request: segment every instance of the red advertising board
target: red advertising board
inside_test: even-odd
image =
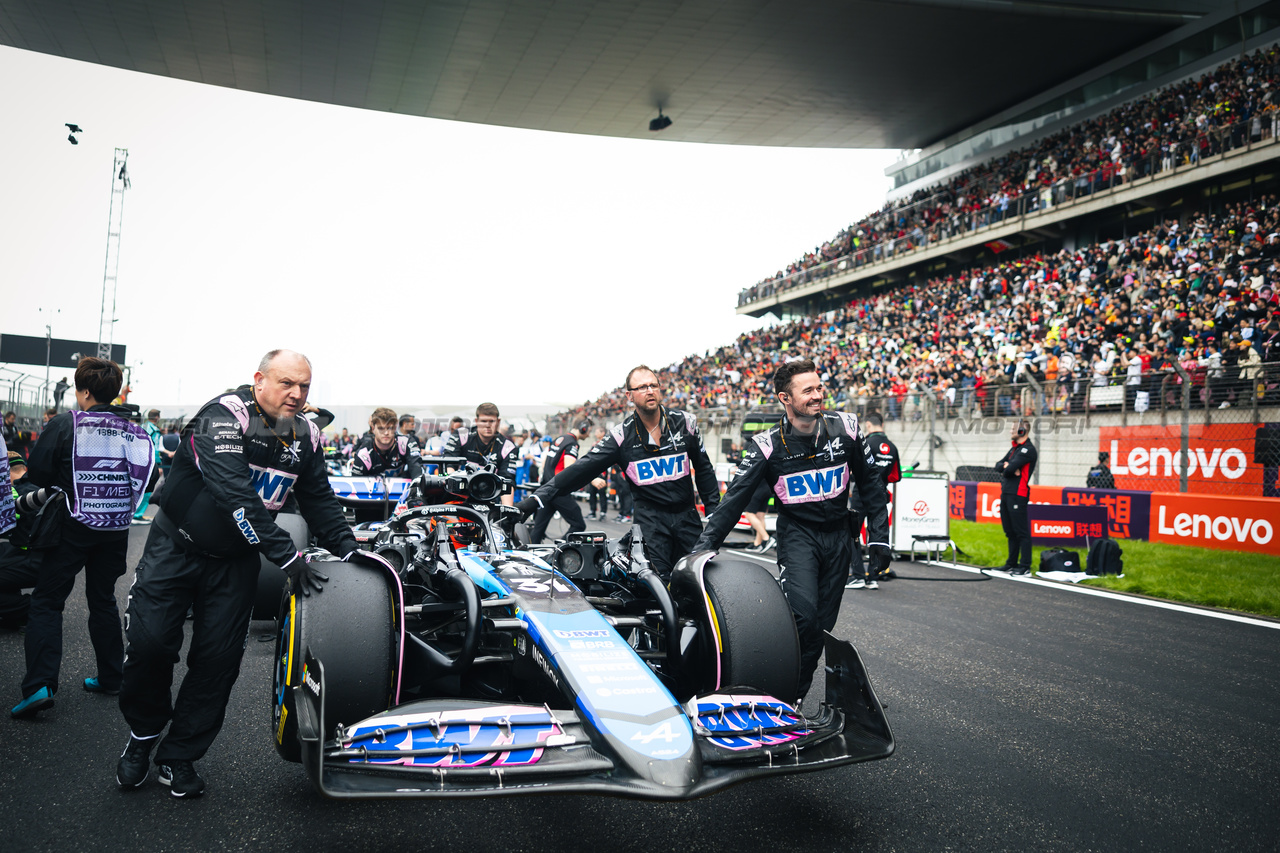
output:
[[[1264,466],[1255,457],[1255,439],[1261,424],[1240,423],[1202,424],[1190,424],[1187,463],[1187,490],[1194,493],[1245,496],[1263,496]],[[1100,427],[1100,450],[1109,453],[1111,470],[1117,489],[1174,492],[1178,491],[1182,466],[1181,425],[1148,425],[1124,427]]]
[[[1280,530],[1280,502],[1274,499],[1222,498],[1207,499],[1185,494],[1155,492],[1151,496],[1150,541],[1189,545],[1208,548],[1272,554],[1280,553],[1280,542],[1275,534]]]
[[[1000,524],[1000,516],[1001,484],[992,482],[982,482],[977,484],[977,498],[976,521]],[[1062,505],[1062,487],[1037,486],[1031,485],[1029,503],[1039,504]]]

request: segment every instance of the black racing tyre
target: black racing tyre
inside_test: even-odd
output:
[[[800,661],[799,643],[792,612],[775,578],[758,563],[715,558],[705,566],[703,578],[719,630],[721,645],[721,687],[740,686],[751,687],[787,702],[793,701],[798,694]]]
[[[274,619],[278,612],[287,576],[281,568],[264,557],[261,557],[256,594],[251,618],[255,620],[267,620]],[[281,512],[276,519],[276,524],[290,535],[297,550],[308,548],[310,537],[309,528],[305,520],[300,514]]]
[[[277,751],[286,761],[301,761],[292,688],[300,683],[307,649],[325,668],[325,740],[331,737],[338,724],[349,725],[391,707],[395,650],[393,598],[384,570],[335,560],[324,562],[319,568],[330,577],[322,592],[314,592],[309,597],[293,595],[284,598],[280,605],[272,697],[272,732]]]

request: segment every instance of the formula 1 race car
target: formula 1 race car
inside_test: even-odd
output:
[[[588,531],[545,550],[526,545],[518,511],[499,502],[504,485],[492,472],[473,468],[450,476],[424,475],[413,484],[420,506],[404,510],[380,528],[369,548],[342,562],[317,549],[309,555],[330,578],[323,591],[306,597],[287,591],[280,609],[272,701],[272,733],[280,756],[301,763],[314,788],[332,798],[441,797],[580,792],[665,800],[692,798],[763,776],[825,769],[891,755],[894,739],[858,654],[851,644],[826,635],[826,699],[815,716],[804,716],[797,704],[799,647],[791,613],[775,578],[760,565],[700,552],[679,561],[668,584],[647,566],[639,527],[615,541]]]

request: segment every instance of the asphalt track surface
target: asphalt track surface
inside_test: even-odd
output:
[[[836,632],[858,647],[894,728],[898,752],[886,760],[825,772],[753,782],[702,800],[671,804],[576,796],[447,801],[341,802],[325,800],[310,790],[299,767],[276,758],[269,729],[270,642],[270,623],[255,623],[222,734],[198,767],[209,784],[204,798],[176,801],[153,780],[126,795],[114,783],[114,765],[128,733],[113,699],[83,693],[78,683],[93,671],[81,584],[68,600],[62,682],[56,707],[32,722],[0,717],[0,851],[377,850],[710,850],[897,851],[1275,850],[1280,828],[1280,630],[1065,592],[1050,587],[917,564],[897,563],[899,578],[874,591],[847,591]],[[14,702],[23,670],[22,635],[0,633],[0,668]],[[129,565],[136,564],[149,528],[133,529]],[[116,590],[123,606],[131,570]]]

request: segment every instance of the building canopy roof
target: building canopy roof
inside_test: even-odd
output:
[[[878,148],[921,148],[1194,19],[1214,7],[1214,0],[687,0],[291,0],[38,0],[0,0],[0,44],[131,70],[268,94],[388,112],[541,130],[745,145]],[[659,134],[647,130],[659,107],[674,123]]]

